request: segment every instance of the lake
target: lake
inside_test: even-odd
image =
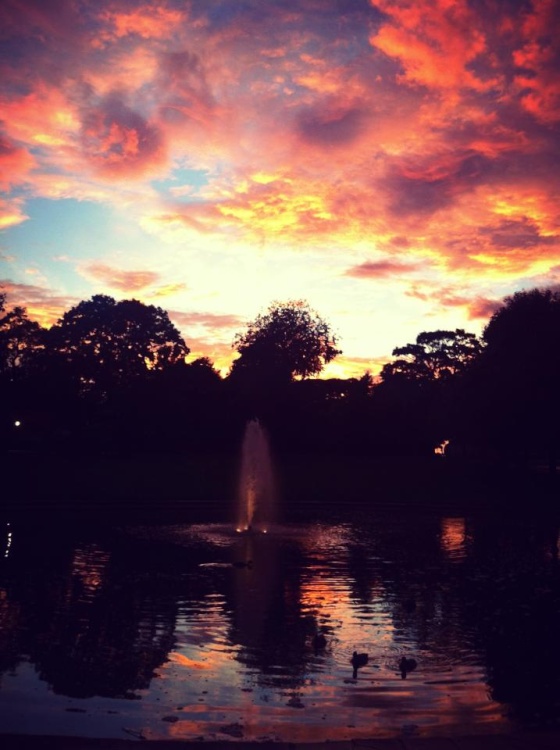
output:
[[[199,512],[166,521],[71,522],[64,514],[0,518],[0,732],[132,738],[278,739],[292,741],[509,731],[557,724],[560,713],[560,590],[558,517],[553,514],[447,514],[443,511],[407,512],[400,509],[376,511],[364,504],[291,511],[290,517],[266,533],[237,533],[234,526]],[[368,661],[353,677],[352,652],[368,653]],[[403,674],[399,668],[402,657],[415,660],[416,668]],[[325,634],[324,648],[314,648],[314,635]]]

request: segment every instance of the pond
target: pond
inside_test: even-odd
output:
[[[31,523],[29,517],[0,519],[0,732],[132,738],[314,740],[510,731],[520,728],[555,725],[560,715],[560,590],[558,520],[554,517],[425,514],[394,511],[375,512],[363,506],[296,515],[264,533],[238,533],[230,524],[185,519],[171,523],[71,523],[58,517]],[[353,674],[352,652],[368,653],[367,663]],[[401,658],[414,660],[415,669],[400,671]],[[324,634],[324,644],[313,641],[316,633]]]

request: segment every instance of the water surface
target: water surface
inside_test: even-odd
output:
[[[268,534],[238,534],[229,524],[205,523],[78,525],[55,519],[36,525],[24,519],[3,519],[0,528],[0,731],[110,737],[314,740],[411,734],[426,735],[509,731],[516,728],[555,725],[560,714],[558,522],[553,518],[423,515],[349,509],[331,514],[331,521],[299,520],[270,529]],[[368,653],[368,663],[353,677],[350,662],[353,651]],[[401,657],[414,658],[418,667],[403,678],[398,666]],[[312,637],[320,630],[326,637],[326,648],[315,651]]]

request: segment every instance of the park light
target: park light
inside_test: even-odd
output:
[[[19,420],[15,420],[14,425],[16,427],[20,427],[21,425],[21,421]]]

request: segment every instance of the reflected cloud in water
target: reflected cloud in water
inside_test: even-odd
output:
[[[468,726],[470,731],[500,730],[514,721],[538,721],[539,711],[551,719],[560,694],[558,659],[555,654],[560,592],[552,549],[559,535],[556,521],[531,522],[443,517],[353,517],[336,523],[288,524],[271,528],[269,534],[238,534],[228,525],[179,525],[62,532],[55,538],[20,525],[0,570],[0,727],[16,732],[13,707],[35,695],[27,731],[88,732],[73,711],[77,699],[86,716],[102,716],[96,725],[105,736],[123,736],[123,729],[142,737],[273,738],[297,741],[399,734],[407,723],[417,724],[420,733],[437,734]],[[368,663],[353,676],[350,662],[353,651],[368,653]],[[398,666],[403,656],[414,658],[419,666],[403,680]],[[542,685],[531,702],[526,699],[526,680]],[[538,659],[530,658],[529,642],[538,640]],[[324,648],[313,648],[315,634],[325,634]]]

